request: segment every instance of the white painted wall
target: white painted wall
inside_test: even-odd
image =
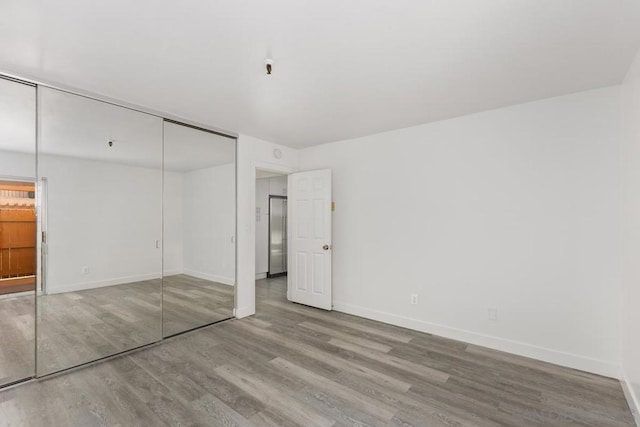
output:
[[[334,216],[333,284],[335,309],[585,370],[616,376],[619,358],[620,202],[619,86],[602,89],[539,101],[341,142],[317,146],[300,151],[300,169],[332,168],[333,172]],[[498,309],[498,321],[487,320],[489,308]],[[410,305],[410,294],[419,294],[419,305]]]
[[[233,163],[226,165],[186,172],[183,178],[183,244],[184,258],[183,265],[185,274],[230,285],[235,284],[235,188],[234,184],[235,166]]]
[[[256,180],[256,208],[260,209],[259,214],[256,210],[256,223],[255,227],[256,241],[256,278],[265,278],[269,268],[269,195],[287,196],[287,175],[269,177]]]
[[[286,174],[281,176],[275,176],[269,178],[269,195],[287,196],[287,178]]]
[[[289,173],[298,169],[298,150],[265,141],[246,135],[240,134],[237,143],[237,206],[238,236],[237,261],[238,269],[237,274],[236,315],[239,319],[255,313],[255,207],[256,168],[284,173]],[[279,149],[282,155],[279,159],[274,156],[274,149]]]
[[[265,278],[268,271],[268,246],[269,224],[269,179],[256,179],[256,204],[255,245],[256,279]]]
[[[622,87],[623,113],[623,136],[624,150],[623,154],[624,184],[624,205],[623,240],[624,246],[623,269],[622,315],[622,373],[621,377],[630,406],[635,410],[636,421],[640,426],[640,237],[640,51],[639,51]]]

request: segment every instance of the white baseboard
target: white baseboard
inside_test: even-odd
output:
[[[234,286],[235,280],[234,278],[219,276],[188,269],[184,269],[183,274],[189,275],[194,277],[219,283],[231,286]]]
[[[622,376],[620,380],[624,394],[634,418],[636,425],[640,427],[640,396],[637,396],[632,387],[631,383],[626,375],[623,370],[620,376]]]
[[[259,273],[255,275],[255,279],[257,280],[264,279],[267,277],[267,273]]]
[[[130,276],[102,280],[89,282],[77,283],[55,287],[49,286],[46,287],[47,294],[55,294],[67,292],[71,292],[84,290],[129,283],[147,280],[159,279],[163,276],[159,271],[158,273],[154,273]]]
[[[163,272],[163,276],[168,276],[179,275],[184,273],[182,269],[178,269],[174,270],[164,270]]]
[[[238,319],[250,316],[255,314],[255,309],[251,309],[250,307],[240,307],[235,309],[235,315]]]
[[[560,351],[502,338],[478,333],[397,315],[350,304],[334,301],[333,308],[334,310],[402,327],[494,349],[555,364],[618,379],[620,374],[618,365],[612,363],[570,353]]]

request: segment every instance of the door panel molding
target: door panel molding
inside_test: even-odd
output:
[[[328,310],[332,310],[332,284],[331,280],[332,262],[331,258],[332,246],[332,196],[331,169],[324,169],[290,174],[288,180],[288,216],[290,225],[288,229],[289,253],[288,297],[290,301]]]

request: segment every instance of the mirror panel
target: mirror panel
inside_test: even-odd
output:
[[[38,321],[37,334],[37,375],[42,376],[160,340],[162,336],[161,289],[162,253],[162,119],[118,106],[40,86],[38,93],[40,136],[38,147],[38,179],[42,187],[43,230],[47,239],[43,247],[43,283],[37,302]]]
[[[0,386],[33,377],[35,372],[35,297],[37,261],[36,238],[37,234],[35,172],[36,128],[36,87],[0,77]]]
[[[165,337],[232,317],[234,305],[235,283],[235,139],[222,136],[165,120],[164,127],[164,218],[163,233],[164,237],[163,290],[163,333]]]

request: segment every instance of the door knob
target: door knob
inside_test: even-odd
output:
[[[324,246],[323,244],[323,248],[322,246],[323,250],[327,251],[325,250],[329,250],[330,246],[326,244]]]

